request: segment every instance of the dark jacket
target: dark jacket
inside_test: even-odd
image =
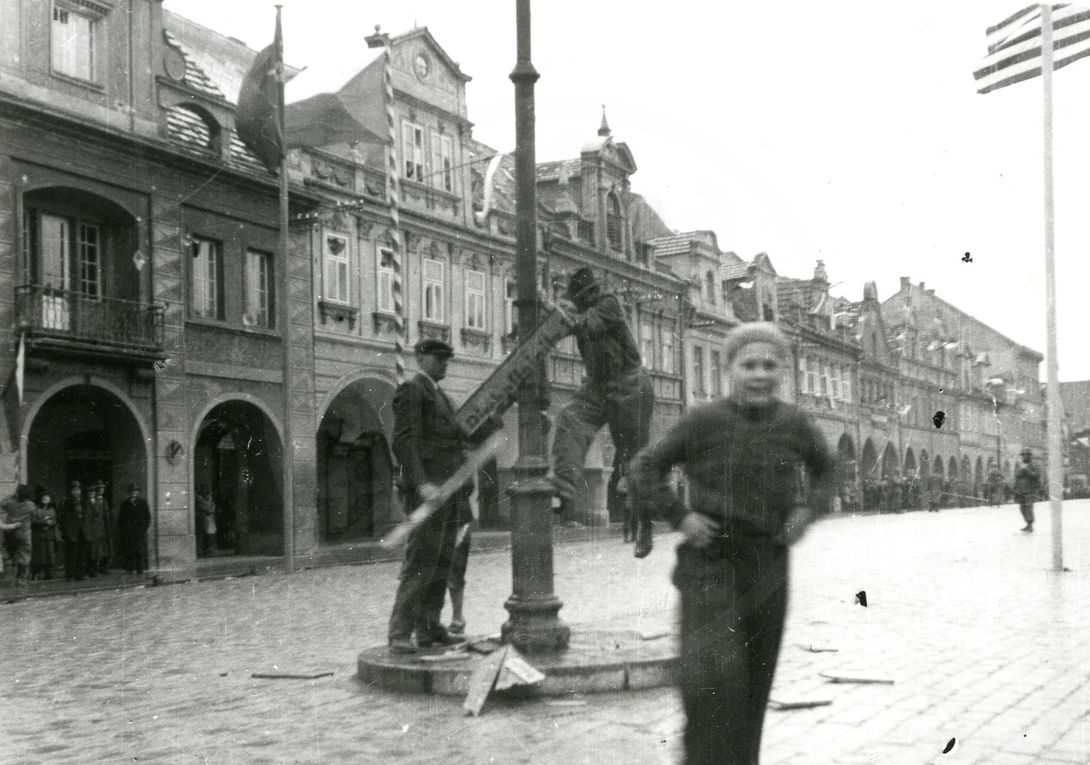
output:
[[[639,349],[627,323],[624,311],[618,299],[614,295],[606,293],[598,296],[590,307],[576,316],[576,322],[572,330],[585,366],[588,382],[592,385],[604,385],[622,374],[633,370],[641,366]]]
[[[57,521],[63,540],[67,542],[77,542],[82,534],[84,542],[91,541],[93,532],[93,522],[87,510],[85,501],[82,497],[78,500],[74,500],[71,496],[67,496],[57,507]]]
[[[123,540],[133,537],[143,540],[149,526],[151,518],[149,506],[146,500],[141,497],[127,498],[120,505],[118,516],[118,536]]]
[[[393,450],[401,467],[403,484],[406,489],[413,490],[422,483],[428,482],[438,485],[451,476],[465,460],[466,449],[470,442],[455,420],[455,410],[452,403],[430,378],[420,373],[399,387],[393,399],[394,421]]]
[[[1019,465],[1015,470],[1013,492],[1019,499],[1031,499],[1038,494],[1040,487],[1040,472],[1036,466],[1031,463]]]
[[[811,421],[794,406],[780,401],[770,408],[748,409],[727,398],[689,410],[665,437],[640,451],[633,463],[633,500],[659,513],[676,527],[689,510],[707,515],[722,524],[726,532],[737,520],[748,530],[777,538],[793,505],[803,503],[819,515],[828,512],[834,481],[834,464],[824,440]],[[672,466],[682,465],[689,485],[689,509],[667,484]],[[808,473],[808,482],[800,481],[800,466]],[[809,496],[804,496],[803,483],[809,483]]]

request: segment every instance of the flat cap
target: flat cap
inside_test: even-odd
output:
[[[453,348],[447,343],[441,340],[430,338],[426,338],[417,342],[414,347],[414,353],[421,355],[433,355],[449,357],[454,355]]]
[[[1020,452],[1021,457],[1027,455],[1032,456],[1032,452],[1030,449],[1026,448]]]

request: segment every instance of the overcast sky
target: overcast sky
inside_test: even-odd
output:
[[[604,102],[615,139],[628,143],[638,165],[632,189],[648,197],[674,230],[714,229],[721,247],[748,259],[765,250],[782,276],[809,277],[818,258],[824,259],[836,294],[860,300],[864,281],[877,281],[880,299],[897,291],[902,274],[936,289],[938,295],[1022,344],[1046,351],[1041,79],[1032,80],[983,96],[976,94],[972,72],[985,54],[984,30],[1022,7],[1025,0],[937,2],[748,3],[687,0],[650,4],[561,0],[534,3],[533,62],[541,75],[536,88],[538,161],[576,157],[582,144],[596,133]],[[383,2],[283,0],[286,59],[294,66],[314,65],[359,46],[377,23],[392,35],[424,25],[471,79],[467,99],[475,137],[501,150],[514,149],[513,86],[508,77],[515,63],[515,1],[390,0]],[[1054,134],[1060,380],[1090,379],[1090,290],[1090,209],[1090,59],[1056,72]],[[165,7],[260,49],[272,39],[275,6],[262,0],[166,0]]]

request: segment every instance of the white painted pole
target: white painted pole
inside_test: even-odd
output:
[[[1042,78],[1044,98],[1044,188],[1047,332],[1047,395],[1048,419],[1047,423],[1048,459],[1047,485],[1052,517],[1052,555],[1053,571],[1060,572],[1064,571],[1063,560],[1062,502],[1063,494],[1061,424],[1060,418],[1062,407],[1059,393],[1058,378],[1054,238],[1054,218],[1052,140],[1052,96],[1053,60],[1052,7],[1046,3],[1041,6],[1042,40]]]

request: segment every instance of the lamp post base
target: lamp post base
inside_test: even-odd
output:
[[[512,501],[512,554],[513,592],[504,605],[511,616],[501,629],[502,639],[526,654],[567,649],[571,631],[559,618],[558,613],[563,604],[553,593],[552,488],[545,478],[547,464],[539,460],[521,460],[516,465],[517,484],[510,490]]]

